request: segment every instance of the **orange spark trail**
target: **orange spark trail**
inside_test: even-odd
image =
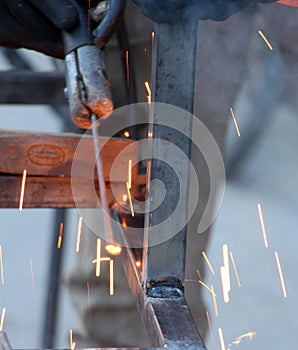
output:
[[[213,330],[211,323],[211,322],[208,311],[206,309],[206,315],[209,327],[212,340],[213,345],[215,348],[215,341],[214,337]]]
[[[212,295],[214,307],[216,317],[217,315],[218,317],[218,308],[216,299],[216,295],[214,291],[214,287],[215,286],[211,285]]]
[[[220,341],[221,349],[221,350],[225,350],[226,349],[225,346],[223,335],[222,329],[220,328],[219,327],[218,332]]]
[[[126,71],[126,79],[127,87],[129,87],[130,83],[130,75],[129,60],[129,53],[127,49],[125,52]]]
[[[202,280],[202,275],[201,275],[199,270],[197,269],[196,271],[198,275],[200,280]]]
[[[131,195],[128,182],[126,182],[127,191],[129,202],[131,213],[132,217],[136,216],[135,215],[133,206],[132,201]]]
[[[275,256],[277,264],[279,275],[281,283],[283,294],[284,298],[287,298],[287,294],[284,280],[282,271],[279,258],[277,251],[275,251]]]
[[[78,220],[77,236],[76,241],[76,252],[78,253],[80,249],[80,244],[82,229],[82,217],[80,216]]]
[[[61,247],[62,242],[63,226],[63,222],[61,222],[60,225],[59,233],[58,237],[57,248],[60,249]]]
[[[236,130],[238,137],[239,137],[241,136],[237,121],[235,117],[234,111],[233,110],[231,106],[230,108],[230,112],[232,116],[233,120]]]
[[[204,258],[211,271],[214,276],[215,272],[206,254],[203,250],[202,253],[202,255]]]
[[[3,308],[2,311],[0,325],[0,331],[4,330],[3,329],[4,323],[5,314],[6,312],[6,308]]]
[[[114,268],[113,259],[111,259],[109,264],[110,270],[110,294],[111,296],[114,295]]]
[[[215,292],[210,288],[207,286],[209,285],[206,285],[203,281],[199,280],[199,283],[202,285],[209,291],[213,294]]]
[[[265,247],[268,248],[268,244],[266,232],[264,222],[262,211],[261,204],[259,204],[257,205],[258,209],[259,217],[262,231]]]
[[[148,103],[150,104],[152,99],[151,90],[149,83],[147,81],[144,83],[146,88],[147,92]]]
[[[232,252],[230,250],[230,256],[234,270],[237,282],[239,287],[241,287],[241,285],[238,273],[234,259]]]
[[[259,35],[260,35],[267,45],[270,51],[274,50],[273,49],[270,43],[261,30],[258,30]]]
[[[24,170],[23,173],[21,187],[20,196],[19,205],[19,209],[21,212],[23,208],[24,196],[25,186],[26,180],[27,170]]]
[[[5,282],[4,275],[3,260],[2,251],[2,247],[0,244],[0,264],[1,276],[1,280],[3,286]]]

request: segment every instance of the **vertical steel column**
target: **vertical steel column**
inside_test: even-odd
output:
[[[173,231],[180,222],[186,222],[188,196],[189,162],[184,158],[190,157],[192,121],[192,117],[180,119],[185,135],[174,129],[162,125],[163,119],[158,110],[159,106],[153,105],[152,119],[153,139],[148,172],[149,209],[145,219],[145,236],[147,240],[144,251],[143,264],[143,283],[147,290],[149,296],[154,296],[157,285],[165,285],[183,289],[185,257],[185,246],[186,226],[172,238],[161,244],[152,246],[152,233],[156,234],[156,226],[173,212],[179,198],[183,201],[183,210],[171,218],[171,222],[168,229]],[[181,108],[191,113],[193,110],[195,79],[196,47],[197,39],[197,20],[191,19],[187,21],[170,24],[156,24],[153,49],[152,84],[152,101],[170,104]],[[171,143],[181,149],[187,157],[181,157],[178,176],[164,161],[157,160],[163,153],[163,160],[167,155],[163,148],[167,143]],[[167,193],[162,204],[157,209],[153,210],[159,198],[156,187],[150,186],[153,179],[161,179],[166,189]],[[163,142],[154,142],[158,138]],[[168,234],[160,231],[161,235]]]

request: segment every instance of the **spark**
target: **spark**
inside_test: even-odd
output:
[[[264,222],[262,211],[261,204],[259,204],[257,205],[258,209],[259,217],[262,231],[265,247],[268,248],[268,244],[266,232]]]
[[[225,350],[226,349],[225,346],[223,335],[222,329],[220,328],[218,328],[219,340],[220,340],[221,350]]]
[[[241,335],[234,340],[231,345],[239,345],[242,340],[246,338],[249,338],[250,340],[251,341],[254,335],[255,337],[256,333],[257,332],[248,332],[246,333],[242,335]]]
[[[123,202],[126,202],[128,198],[127,194],[123,194],[122,198]]]
[[[125,130],[127,131],[124,131],[123,135],[127,138],[131,137],[130,136],[130,135],[129,131]]]
[[[151,36],[151,42],[153,48],[154,43],[155,35],[154,31],[152,31]]]
[[[232,252],[230,250],[230,256],[234,270],[237,282],[239,287],[241,287],[241,284],[238,273],[234,259]]]
[[[4,275],[3,260],[2,250],[2,247],[0,244],[0,264],[1,276],[1,280],[3,286],[5,282]]]
[[[111,296],[114,295],[114,263],[112,258],[109,263],[110,271],[110,294]]]
[[[25,186],[26,180],[27,170],[24,170],[23,173],[21,187],[20,195],[19,206],[19,210],[22,211],[23,207],[24,196]]]
[[[70,349],[73,349],[73,332],[71,328],[69,332],[69,337]]]
[[[90,285],[88,280],[86,283],[87,287],[87,291],[88,305],[88,310],[89,318],[91,321],[91,310],[90,295]]]
[[[200,280],[202,280],[203,279],[201,273],[200,275],[200,271],[197,269],[196,271],[198,275]]]
[[[282,271],[279,258],[277,251],[275,251],[275,256],[276,260],[279,273],[279,275],[282,287],[283,293],[284,298],[287,298],[287,294],[284,280]]]
[[[132,160],[130,159],[128,163],[128,187],[130,191],[132,184]]]
[[[202,254],[205,260],[211,271],[214,276],[215,272],[206,254],[203,250],[202,253]]]
[[[80,244],[82,229],[82,219],[84,219],[80,216],[78,220],[77,236],[76,241],[76,252],[78,253],[80,249]]]
[[[129,202],[131,213],[132,217],[136,216],[135,215],[133,207],[131,195],[128,182],[126,182],[127,191]]]
[[[60,225],[59,233],[58,237],[57,248],[59,249],[61,248],[62,240],[63,226],[63,222],[61,222]]]
[[[117,256],[118,255],[121,253],[122,249],[120,246],[113,244],[108,244],[105,246],[105,250],[111,255]]]
[[[270,51],[274,50],[273,49],[270,43],[261,30],[258,30],[259,35],[260,35],[267,45]]]
[[[239,137],[241,136],[237,121],[235,117],[234,111],[233,110],[231,106],[230,108],[230,112],[232,116],[233,120],[236,130],[238,137]]]
[[[1,331],[3,330],[4,320],[6,312],[6,308],[3,308],[2,311],[1,316],[0,327],[0,331]]]
[[[34,301],[36,302],[35,288],[34,275],[33,268],[33,264],[32,259],[30,259],[30,263],[31,277],[32,283],[33,293]]]
[[[141,261],[137,260],[136,263],[136,267],[140,268],[142,264]]]
[[[153,135],[152,131],[148,131],[148,138],[152,138],[153,136]]]
[[[211,323],[210,317],[208,312],[206,309],[206,316],[210,330],[212,341],[212,342],[215,348],[215,341],[214,337],[213,330]]]
[[[76,342],[73,342],[73,344],[71,350],[74,350],[76,346]]]
[[[96,258],[95,263],[96,261],[96,277],[99,277],[100,275],[100,265],[101,259],[100,261],[101,255],[101,239],[98,238],[97,241]]]
[[[123,219],[122,222],[122,226],[123,228],[127,228],[127,224],[125,219]]]
[[[224,301],[226,303],[230,302],[229,301],[228,283],[228,279],[226,270],[223,265],[220,268],[220,272],[222,284],[222,289]]]
[[[216,294],[215,294],[213,285],[209,286],[211,287],[212,293],[213,303],[214,305],[215,315],[218,316],[218,308],[216,298]]]
[[[208,284],[207,286],[203,281],[199,280],[199,283],[202,285],[213,294],[214,292],[209,286],[208,288]]]
[[[126,71],[126,79],[127,87],[129,87],[130,83],[130,76],[129,61],[129,53],[127,49],[125,52]]]
[[[144,84],[145,84],[145,88],[146,88],[147,92],[148,96],[147,94],[148,103],[150,104],[152,99],[151,90],[150,86],[147,80]]]

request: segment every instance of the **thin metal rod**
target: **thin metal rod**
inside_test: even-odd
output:
[[[100,153],[100,149],[99,138],[97,127],[97,119],[93,113],[91,117],[92,127],[92,131],[94,146],[96,162],[97,173],[98,177],[98,181],[100,192],[100,196],[103,213],[104,225],[105,233],[108,239],[107,239],[110,243],[114,243],[111,221],[108,204],[107,203],[106,187],[105,185],[102,161]]]

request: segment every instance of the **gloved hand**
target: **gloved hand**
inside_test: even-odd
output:
[[[64,52],[61,31],[71,31],[78,23],[78,14],[73,1],[77,1],[86,5],[86,13],[87,13],[90,0],[0,0],[0,45],[13,48],[23,48],[33,49],[54,57],[60,58],[64,58]],[[97,4],[100,0],[92,0],[91,5]]]
[[[156,0],[133,0],[136,4],[140,6],[144,14],[155,22],[162,23],[172,23],[181,20],[186,20],[192,16],[198,19],[207,20],[205,19],[210,19],[218,21],[224,20],[248,6],[249,4],[257,2],[254,0],[162,0],[164,1]],[[259,0],[260,2],[269,3],[276,1],[277,0]]]

